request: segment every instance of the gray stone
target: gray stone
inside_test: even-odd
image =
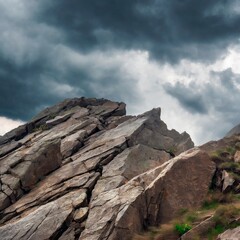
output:
[[[194,146],[187,132],[180,134],[174,130],[168,130],[166,125],[160,118],[160,109],[155,109],[138,116],[126,116],[126,107],[124,103],[111,102],[105,99],[95,99],[77,98],[66,100],[39,113],[32,121],[8,134],[0,139],[3,144],[0,148],[0,190],[0,239],[77,239],[80,235],[80,239],[129,239],[135,232],[139,232],[149,224],[157,224],[175,212],[178,204],[193,206],[192,199],[200,189],[196,188],[195,180],[198,184],[203,186],[203,193],[199,193],[199,203],[204,195],[211,168],[206,157],[205,163],[205,173],[202,167],[202,153],[195,152],[192,157],[188,152],[186,158],[190,159],[187,167],[183,156],[179,159],[169,159]],[[176,180],[177,176],[183,179],[184,184],[176,183],[180,190],[176,190],[172,179]],[[184,199],[183,189],[184,187],[190,189]],[[181,168],[194,175],[179,173]],[[196,165],[198,172],[191,163],[196,156]],[[164,189],[166,189],[166,199],[161,198]],[[193,191],[186,181],[193,183]],[[165,203],[169,211],[162,209]],[[203,174],[206,179],[200,184]],[[173,191],[174,201],[170,196]]]
[[[22,146],[23,145],[19,142],[18,142],[12,141],[14,142],[11,142],[1,147],[0,152],[0,157],[1,157],[9,153],[18,148]]]
[[[37,182],[44,176],[50,172],[58,168],[61,164],[62,157],[60,151],[60,142],[47,142],[40,144],[36,145],[28,151],[24,157],[24,161],[23,161],[18,164],[11,170],[12,174],[13,174],[19,177],[21,181],[22,188],[28,190],[34,187]]]
[[[101,192],[108,191],[112,189],[116,188],[122,185],[136,176],[146,171],[154,168],[169,160],[170,159],[170,155],[164,151],[160,151],[149,147],[144,145],[139,144],[133,147],[125,149],[125,150],[114,158],[107,166],[103,168],[103,173],[101,178],[98,182],[93,192],[93,197],[101,193]]]
[[[68,136],[61,141],[61,151],[63,158],[66,158],[70,156],[76,152],[77,152],[80,147],[82,147],[83,144],[82,143],[84,139],[87,135],[87,131],[85,130],[81,130],[77,132],[69,136]]]
[[[82,222],[85,218],[86,219],[88,212],[88,207],[84,207],[86,208],[81,208],[76,210],[74,214],[73,219],[78,222]]]
[[[194,149],[182,154],[175,158],[154,169],[140,175],[134,178],[122,186],[99,194],[91,201],[89,213],[86,223],[86,227],[80,238],[85,240],[96,239],[131,239],[135,233],[141,232],[147,222],[151,225],[158,225],[172,219],[176,216],[178,209],[185,208],[199,207],[204,200],[208,191],[215,170],[215,166],[211,161],[207,154],[197,149]],[[189,191],[186,193],[186,188]]]
[[[217,237],[217,240],[239,240],[240,232],[240,227],[236,227],[238,228],[230,229],[221,234]]]
[[[10,205],[11,203],[10,199],[6,194],[1,191],[0,194],[0,211],[4,209]]]
[[[222,192],[226,192],[231,190],[231,188],[233,185],[235,181],[230,175],[227,171],[223,170],[222,173],[222,182],[223,180]]]
[[[72,114],[70,113],[66,114],[58,116],[57,116],[54,118],[50,120],[46,121],[46,126],[51,128],[52,127],[61,123],[67,120]]]
[[[83,192],[82,190],[78,191],[72,192],[56,200],[45,205],[41,206],[36,210],[31,212],[27,215],[17,220],[12,223],[6,224],[0,228],[0,237],[2,240],[19,239],[25,240],[44,239],[49,239],[58,233],[61,227],[67,219],[69,215],[73,212],[74,209],[72,203],[74,201],[76,201]]]

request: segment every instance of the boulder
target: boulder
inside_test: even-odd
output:
[[[175,217],[179,209],[186,208],[199,207],[204,200],[208,191],[215,169],[215,165],[210,159],[208,155],[199,149],[194,149],[182,154],[175,158],[168,161],[162,165],[137,176],[119,187],[98,194],[91,202],[85,229],[79,239],[89,240],[96,239],[131,239],[135,233],[140,232],[149,225],[158,225],[169,221]]]
[[[236,227],[238,228],[230,229],[219,235],[218,234],[217,240],[238,240],[240,235],[240,227]]]
[[[223,180],[222,192],[226,192],[230,191],[235,181],[227,171],[223,170],[222,173],[222,182]]]

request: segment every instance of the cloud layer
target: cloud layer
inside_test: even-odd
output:
[[[153,107],[159,106],[163,108],[163,118],[169,125],[181,131],[186,130],[191,134],[197,143],[220,137],[234,125],[240,122],[239,115],[239,89],[240,74],[239,70],[240,58],[240,35],[238,29],[240,18],[240,5],[238,0],[228,1],[224,0],[216,1],[211,0],[195,1],[185,0],[181,1],[151,0],[147,2],[138,0],[108,1],[104,0],[100,1],[94,0],[84,1],[48,0],[36,1],[12,0],[6,1],[0,0],[0,29],[1,33],[0,44],[0,116],[26,121],[43,108],[66,98],[77,96],[96,97],[103,97],[126,102],[128,106],[128,113],[133,114],[140,113]]]

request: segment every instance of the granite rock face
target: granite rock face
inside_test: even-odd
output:
[[[189,135],[185,132],[181,134],[174,130],[168,130],[166,125],[160,118],[160,109],[155,109],[138,116],[126,116],[125,104],[114,102],[104,99],[95,99],[78,98],[66,100],[41,112],[28,123],[0,137],[0,239],[4,240],[13,239],[66,239],[70,240],[81,239],[131,239],[134,234],[151,225],[157,225],[172,219],[179,208],[199,206],[206,194],[215,169],[214,165],[203,151],[196,149],[181,153],[193,147],[193,143]]]

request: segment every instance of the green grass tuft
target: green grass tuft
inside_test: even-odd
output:
[[[175,225],[175,229],[178,233],[180,236],[181,236],[187,232],[192,229],[192,227],[186,223],[182,224],[177,224]]]

